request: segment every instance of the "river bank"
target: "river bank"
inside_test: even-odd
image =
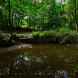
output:
[[[19,38],[17,33],[17,37],[16,41],[27,43],[37,43],[35,44],[39,43],[37,44],[42,43],[52,43],[56,44],[54,43],[59,44],[77,44],[78,42],[78,33],[76,32],[61,32],[50,31],[46,31],[42,32],[32,32],[31,35],[32,36],[24,37],[20,35],[19,34]],[[23,33],[23,35],[24,35],[24,34]],[[30,35],[30,34],[29,33],[29,35]]]
[[[76,32],[61,32],[49,31],[46,31],[42,32],[33,32],[27,33],[29,32],[24,33],[26,32],[22,33],[18,33],[14,32],[12,34],[8,33],[3,33],[1,34],[0,32],[0,46],[4,47],[8,46],[15,45],[22,43],[27,43],[34,44],[32,43],[37,44],[44,43],[45,45],[45,43],[60,44],[78,44],[78,33]]]

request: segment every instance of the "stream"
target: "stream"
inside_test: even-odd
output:
[[[11,69],[9,69],[11,72],[12,77],[14,74],[14,78],[17,78],[18,74],[17,75],[16,77],[13,72],[14,71],[14,69],[16,74],[19,70],[20,71],[24,74],[28,73],[27,74],[26,76],[29,78],[33,78],[33,76],[32,72],[36,73],[35,72],[36,70],[36,72],[40,71],[44,71],[48,70],[47,71],[51,69],[52,71],[59,70],[65,70],[71,73],[72,73],[73,69],[75,69],[75,65],[77,65],[78,63],[78,45],[72,44],[71,45],[69,44],[64,45],[54,44],[26,44],[28,45],[24,44],[20,44],[22,45],[17,45],[10,47],[2,49],[1,47],[0,53],[0,67],[2,68],[1,66],[5,66],[4,68],[8,67]],[[28,75],[29,71],[31,75]],[[23,66],[24,68],[26,70],[23,70]],[[34,78],[38,78],[36,77],[34,76]],[[39,77],[42,78],[44,77]],[[17,65],[17,69],[16,67]],[[8,71],[7,69],[6,71]],[[32,77],[29,77],[30,76]]]

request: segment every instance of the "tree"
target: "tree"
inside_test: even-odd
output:
[[[77,14],[78,10],[78,1],[76,0],[69,0],[68,3],[68,10],[70,11],[68,11],[70,15],[72,18],[69,20],[71,20],[70,23],[72,23],[75,27],[76,32],[78,30],[77,25],[78,27],[78,20],[77,22],[78,18],[78,12]]]

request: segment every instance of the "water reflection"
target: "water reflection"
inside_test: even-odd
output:
[[[1,65],[0,66],[0,76],[3,76],[5,78],[12,78],[10,77],[14,78],[12,77],[17,78],[27,78],[25,77],[30,78],[68,78],[67,74],[64,76],[65,75],[61,73],[65,73],[64,69],[62,72],[60,69],[58,73],[58,70],[56,70],[52,69],[52,66],[48,65],[46,60],[47,58],[47,56],[35,56],[27,54],[18,54],[20,55],[16,56],[14,62],[11,63],[13,64]]]
[[[61,72],[62,69],[63,72],[64,73],[62,78],[67,78],[68,76],[69,74],[69,77],[70,76],[74,78],[72,75],[74,74],[72,74],[74,71],[74,63],[75,65],[78,61],[77,59],[78,57],[78,48],[74,47],[69,47],[57,45],[51,45],[53,44],[45,45],[39,44],[38,46],[37,44],[32,46],[32,51],[31,49],[27,49],[26,47],[26,49],[18,50],[12,51],[14,52],[5,53],[2,55],[0,55],[0,77],[4,76],[2,77],[7,78],[57,78],[55,77],[60,78],[62,77],[57,74],[61,74],[58,72]],[[67,73],[68,74],[68,75],[67,75],[64,75]],[[77,78],[77,73],[76,76]]]

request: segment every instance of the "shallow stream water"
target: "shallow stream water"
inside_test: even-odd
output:
[[[71,64],[78,63],[78,45],[77,44],[75,45],[71,45],[69,44],[65,45],[51,44],[32,44],[28,46],[33,46],[30,48],[31,47],[27,48],[28,47],[24,48],[12,49],[11,51],[7,52],[7,51],[4,47],[3,49],[1,47],[0,53],[1,51],[0,56],[0,62],[9,63],[7,62],[12,62],[14,59],[15,58],[20,55],[22,54],[26,55],[24,54],[28,54],[32,56],[39,56],[37,57],[41,56],[45,58],[48,64],[53,65],[59,66],[58,65],[58,64],[61,65],[67,65]],[[4,49],[5,52],[2,53],[1,50],[2,50]]]
[[[42,71],[45,71],[43,70],[47,68],[51,68],[53,70],[59,70],[61,69],[66,70],[72,72],[70,71],[74,71],[75,68],[78,63],[78,45],[76,44],[77,45],[73,44],[75,45],[71,44],[73,45],[68,44],[64,45],[52,44],[30,44],[33,46],[30,48],[25,48],[15,49],[8,52],[7,52],[5,48],[4,50],[5,52],[0,54],[0,64],[6,65],[10,66],[16,64],[16,62],[20,60],[20,58],[23,58],[26,62],[25,64],[30,68],[27,70],[30,70],[32,66],[32,71],[34,71],[34,69],[38,70],[37,69],[37,67],[39,71],[40,67]],[[1,53],[2,48],[0,51]],[[35,66],[35,68],[33,67]],[[44,69],[42,68],[44,67]]]

